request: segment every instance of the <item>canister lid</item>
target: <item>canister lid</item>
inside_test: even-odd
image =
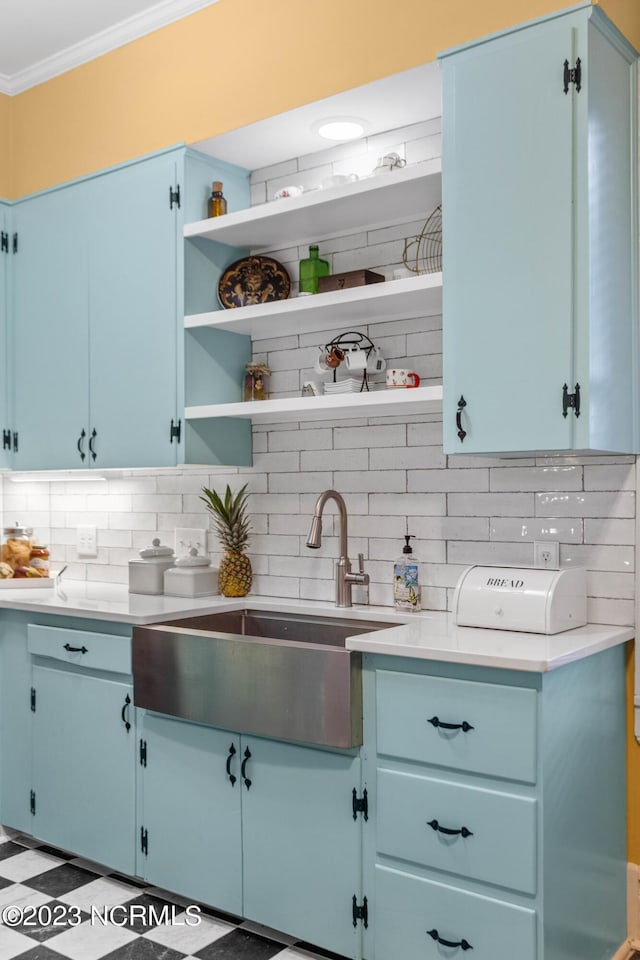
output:
[[[168,557],[173,556],[173,550],[168,546],[162,545],[159,538],[154,538],[151,545],[140,550],[139,553],[140,557],[144,559],[148,559],[160,557]]]
[[[196,547],[191,547],[188,554],[176,560],[176,567],[200,567],[209,566],[209,559],[204,556],[199,556]]]
[[[34,529],[22,526],[17,520],[16,523],[10,526],[5,527],[3,532],[5,536],[14,538],[19,537],[30,537]]]

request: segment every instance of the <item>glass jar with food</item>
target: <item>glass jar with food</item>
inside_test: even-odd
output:
[[[0,560],[14,571],[14,577],[18,569],[25,569],[30,566],[33,530],[16,522],[15,524],[5,527],[3,531],[3,539],[0,551]]]
[[[50,573],[50,552],[46,546],[37,544],[33,544],[31,549],[30,562],[30,568],[37,570],[40,577],[49,577]]]

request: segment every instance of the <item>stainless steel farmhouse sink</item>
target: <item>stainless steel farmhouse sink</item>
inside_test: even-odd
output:
[[[134,704],[144,708],[196,722],[271,737],[346,748],[362,744],[361,654],[345,650],[346,637],[389,627],[389,623],[320,615],[304,615],[247,609],[218,613],[150,626],[133,627]]]

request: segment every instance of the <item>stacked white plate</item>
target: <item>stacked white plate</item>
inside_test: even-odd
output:
[[[324,384],[324,390],[325,394],[333,394],[356,393],[360,392],[362,388],[362,377],[355,378],[350,377],[334,382],[328,382]]]

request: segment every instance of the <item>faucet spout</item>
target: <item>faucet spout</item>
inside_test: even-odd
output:
[[[363,556],[359,554],[359,571],[352,574],[348,551],[347,511],[344,499],[336,490],[328,489],[319,496],[316,504],[309,534],[305,546],[316,550],[321,546],[322,524],[322,517],[325,506],[328,500],[333,500],[337,504],[340,520],[340,556],[335,566],[336,592],[336,606],[352,607],[352,587],[353,583],[369,584],[369,576],[363,570]]]

